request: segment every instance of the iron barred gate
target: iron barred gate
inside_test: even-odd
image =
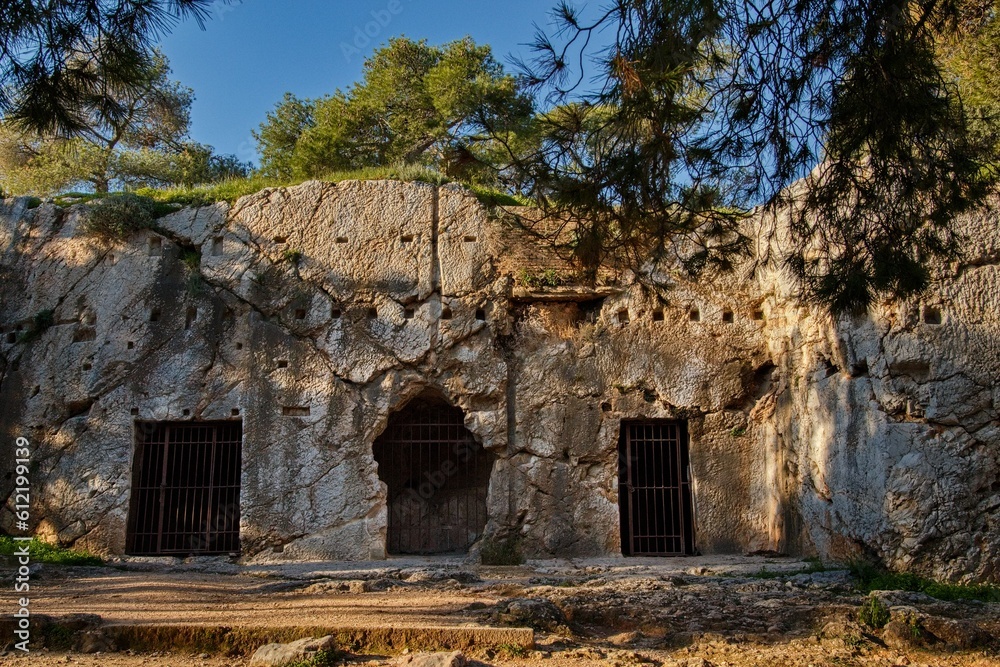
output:
[[[418,400],[411,403],[391,417],[385,432],[376,439],[372,449],[379,468],[379,475],[388,488],[388,522],[387,551],[392,554],[426,554],[466,552],[483,533],[487,519],[486,501],[493,458],[464,426],[462,410],[443,403]]]
[[[137,422],[131,498],[125,551],[132,555],[162,555],[215,554],[239,552],[240,480],[241,471],[242,421],[222,421],[218,422]]]
[[[621,521],[621,539],[623,554],[629,556],[659,556],[691,554],[694,550],[693,539],[693,517],[688,469],[688,445],[686,424],[680,421],[651,420],[622,422],[619,449],[619,497]]]

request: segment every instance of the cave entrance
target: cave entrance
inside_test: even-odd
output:
[[[627,556],[671,556],[692,554],[694,550],[694,530],[689,471],[689,448],[686,422],[667,420],[622,421],[619,442],[619,497],[622,553]]]
[[[133,462],[132,485],[126,537],[126,553],[130,555],[178,555],[238,553],[240,549],[239,531],[242,421],[213,422],[135,422],[136,448]]]
[[[466,552],[483,534],[487,519],[487,492],[494,459],[464,426],[464,416],[461,410],[435,398],[421,398],[411,402],[390,417],[387,428],[374,442],[373,451],[381,480],[388,486],[388,519],[387,552],[391,554],[437,554]]]

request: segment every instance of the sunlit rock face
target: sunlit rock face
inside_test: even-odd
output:
[[[395,413],[426,397],[461,409],[466,431],[491,461],[482,530],[471,536],[473,557],[486,542],[516,538],[528,558],[620,555],[638,529],[620,509],[623,427],[638,420],[677,420],[685,425],[689,446],[689,552],[740,553],[764,549],[828,558],[875,557],[890,565],[950,579],[997,580],[1000,563],[1000,274],[1000,233],[991,219],[961,221],[970,241],[963,261],[940,269],[934,288],[919,301],[879,306],[867,316],[836,319],[799,299],[796,283],[779,271],[704,276],[695,282],[680,273],[655,276],[666,289],[654,291],[630,274],[604,275],[597,286],[576,286],[565,263],[458,186],[353,181],[267,190],[229,204],[177,211],[118,245],[105,244],[79,231],[87,206],[28,208],[28,200],[6,200],[0,210],[0,411],[1,529],[14,531],[13,439],[22,435],[33,442],[31,529],[48,539],[106,554],[125,553],[135,486],[137,429],[146,422],[242,422],[238,523],[242,556],[252,559],[378,559],[386,556],[391,494],[372,449]],[[36,314],[52,311],[52,326],[36,327]]]

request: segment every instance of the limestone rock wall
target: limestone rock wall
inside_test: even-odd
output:
[[[688,422],[697,550],[708,554],[770,549],[840,558],[870,553],[889,563],[949,578],[996,579],[1000,545],[1000,389],[998,238],[991,220],[967,221],[976,243],[963,264],[948,268],[922,302],[879,308],[869,317],[835,321],[798,299],[793,281],[775,271],[749,276],[742,272],[692,282],[677,274],[656,276],[670,289],[653,291],[628,275],[592,294],[525,294],[510,266],[517,230],[496,219],[461,187],[383,181],[304,185],[263,191],[235,203],[175,212],[159,221],[160,226],[112,247],[78,232],[85,207],[27,209],[27,200],[7,200],[0,211],[0,459],[8,470],[13,438],[23,434],[36,444],[34,528],[51,539],[109,554],[123,552],[136,420],[243,419],[244,432],[240,536],[246,557],[362,559],[385,557],[386,497],[371,447],[395,410],[429,390],[464,410],[467,427],[496,458],[489,490],[487,536],[518,538],[529,557],[619,555],[618,444],[623,419],[682,418]],[[0,528],[11,529],[11,479],[0,474]],[[53,310],[53,326],[34,332],[35,315]]]

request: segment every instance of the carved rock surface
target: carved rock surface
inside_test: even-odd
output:
[[[539,286],[539,274],[572,283],[572,272],[553,258],[543,261],[517,226],[496,217],[461,187],[384,181],[349,181],[264,190],[234,203],[179,211],[117,245],[102,244],[79,230],[87,206],[29,208],[27,199],[4,200],[0,212],[0,470],[13,470],[12,440],[23,435],[33,443],[33,529],[44,538],[110,555],[125,552],[137,422],[243,419],[240,523],[242,555],[254,559],[379,559],[386,556],[387,492],[371,447],[393,414],[413,398],[431,393],[462,409],[467,429],[494,456],[484,532],[489,539],[516,538],[527,557],[621,555],[619,444],[623,420],[684,419],[689,436],[695,549],[706,554],[768,550],[838,559],[873,554],[888,565],[952,580],[997,581],[1000,562],[1000,231],[986,216],[957,221],[970,240],[963,261],[939,268],[932,289],[918,301],[876,306],[869,315],[836,319],[800,299],[798,285],[780,269],[704,276],[693,282],[678,272],[653,276],[670,289],[656,294],[628,273],[608,277],[595,289]],[[0,528],[11,531],[15,520],[12,478],[0,474]]]

